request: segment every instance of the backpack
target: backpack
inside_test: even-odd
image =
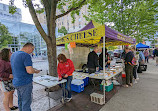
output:
[[[137,63],[137,61],[135,57],[133,57],[131,62],[132,62],[133,65],[136,65]]]

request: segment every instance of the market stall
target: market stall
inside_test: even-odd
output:
[[[137,44],[136,47],[137,49],[144,48],[149,48],[149,46],[141,43]]]
[[[135,44],[135,40],[132,38],[124,35],[110,28],[105,25],[101,25],[93,21],[91,21],[83,28],[80,31],[73,33],[68,34],[63,37],[57,38],[57,42],[56,42],[58,46],[67,45],[69,42],[71,47],[72,44],[72,46],[89,47],[94,47],[99,46],[103,47],[103,69],[102,73],[101,73],[97,75],[93,74],[94,75],[88,75],[89,78],[99,79],[103,80],[103,86],[104,84],[103,91],[104,95],[103,96],[103,103],[105,103],[105,81],[109,80],[110,79],[116,75],[122,71],[120,69],[120,72],[117,69],[117,74],[113,72],[109,74],[108,73],[105,69],[105,47],[111,46],[124,45],[128,45]],[[115,70],[116,72],[116,69]]]

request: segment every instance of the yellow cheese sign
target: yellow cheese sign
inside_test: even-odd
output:
[[[57,45],[63,44],[71,42],[75,42],[80,41],[80,42],[85,40],[88,39],[96,39],[96,37],[100,37],[100,38],[104,36],[105,36],[105,26],[103,25],[96,28],[94,28],[87,30],[83,31],[70,34],[68,34],[65,36],[61,38],[58,38],[57,41]]]
[[[134,42],[133,39],[122,35],[118,33],[117,38],[120,40],[127,41],[125,42],[133,43]]]

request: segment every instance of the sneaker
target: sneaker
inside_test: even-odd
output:
[[[137,82],[139,79],[140,78],[136,78]]]
[[[133,84],[131,83],[128,85],[133,86]]]
[[[71,98],[66,98],[66,102],[70,102],[72,100],[72,96]]]
[[[137,80],[135,80],[134,83],[135,85],[137,82]]]
[[[124,85],[123,87],[128,88],[128,85]]]
[[[60,101],[61,103],[65,103],[65,101],[63,97]]]
[[[9,109],[11,110],[15,110],[19,108],[16,106],[14,106]]]

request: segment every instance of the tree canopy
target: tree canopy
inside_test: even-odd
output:
[[[110,26],[110,27],[126,35],[136,38],[137,42],[141,42],[144,38],[153,39],[156,32],[158,28],[158,24],[156,24],[156,21],[158,21],[158,2],[157,2],[154,0],[113,0],[109,1],[110,3],[111,4],[107,4],[107,1],[103,0],[97,0],[99,1],[92,2],[89,6],[89,11],[91,12],[88,17],[85,18],[90,19],[92,19],[103,24],[104,23],[111,23],[114,25]]]
[[[63,33],[65,36],[68,32],[64,26],[63,26],[59,29],[58,30],[59,33]]]
[[[4,25],[0,23],[0,49],[5,48],[3,47],[8,47],[6,46],[12,42],[12,37],[8,30],[8,28]]]
[[[56,48],[56,39],[55,35],[56,21],[59,18],[71,13],[72,21],[73,23],[75,20],[75,14],[79,15],[80,8],[84,5],[88,5],[89,7],[89,15],[90,16],[86,17],[88,21],[91,19],[96,21],[97,22],[103,23],[107,22],[115,25],[111,26],[113,28],[126,35],[132,36],[136,38],[139,42],[143,37],[152,38],[157,29],[157,25],[155,25],[155,21],[157,20],[157,17],[155,17],[157,12],[157,5],[158,3],[153,0],[41,0],[43,7],[39,8],[39,5],[32,2],[36,0],[23,0],[24,3],[26,7],[28,7],[33,20],[36,27],[39,32],[44,40],[45,40],[47,47],[47,52],[49,64],[49,71],[50,75],[57,75],[57,69]],[[44,10],[46,17],[47,32],[43,29],[41,24],[38,19],[37,14],[38,12],[42,13]],[[16,7],[14,5],[14,0],[10,0],[10,4],[13,6],[12,10],[15,11]],[[41,10],[36,11],[36,7]],[[56,13],[58,9],[59,13]]]

